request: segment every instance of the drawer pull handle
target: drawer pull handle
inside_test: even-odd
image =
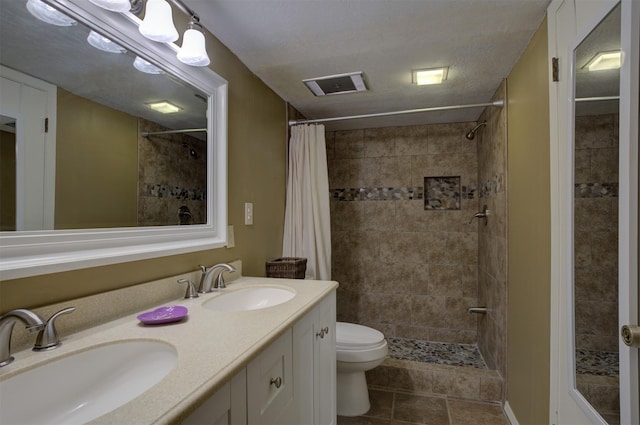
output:
[[[322,329],[318,332],[316,332],[316,336],[322,338],[324,338],[325,334],[325,330],[323,329]]]
[[[328,327],[324,327],[322,330],[326,336],[327,335],[329,334],[329,329]]]
[[[275,385],[276,388],[280,388],[282,384],[282,378],[280,377],[276,377],[278,378],[271,378],[270,383],[270,385]]]

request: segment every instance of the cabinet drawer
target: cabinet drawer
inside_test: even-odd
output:
[[[293,410],[292,341],[292,331],[288,330],[247,366],[247,384],[248,424],[278,424],[291,423]]]

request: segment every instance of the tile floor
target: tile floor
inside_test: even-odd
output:
[[[411,394],[402,392],[370,388],[371,409],[365,415],[357,417],[338,417],[338,425],[506,425],[510,424],[501,407],[495,404],[433,396]]]

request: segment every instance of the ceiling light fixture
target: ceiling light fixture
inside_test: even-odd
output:
[[[443,67],[439,68],[422,69],[412,70],[412,83],[418,85],[423,85],[440,84],[447,79],[448,67]]]
[[[147,0],[144,19],[139,27],[139,32],[148,39],[159,42],[171,43],[177,40],[179,36],[172,19],[172,10],[170,4],[164,0]]]
[[[127,12],[131,9],[131,5],[129,0],[88,0],[92,3],[104,9],[116,12],[122,13]]]
[[[163,72],[161,69],[145,60],[137,56],[134,61],[133,65],[137,70],[144,73],[153,75],[162,74]]]
[[[187,29],[184,34],[182,46],[177,55],[178,60],[188,65],[195,66],[206,66],[210,64],[210,60],[206,51],[205,37],[204,36],[202,27],[198,21],[198,18],[194,16],[188,25]]]
[[[36,18],[46,23],[58,26],[72,26],[77,24],[76,21],[40,0],[28,0],[26,6],[28,11]]]
[[[169,114],[178,112],[183,109],[167,101],[160,101],[156,102],[146,103],[147,106],[156,111],[165,114]]]
[[[124,48],[107,38],[103,36],[92,30],[91,30],[87,38],[87,42],[92,46],[100,50],[111,53],[124,53],[127,51]]]
[[[582,68],[587,68],[590,72],[597,71],[607,70],[612,69],[619,69],[621,65],[621,50],[611,51],[599,52]]]

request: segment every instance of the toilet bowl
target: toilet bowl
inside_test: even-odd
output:
[[[367,412],[370,408],[370,404],[366,380],[365,371],[372,369],[381,364],[388,352],[387,343],[382,333],[374,329],[364,326],[350,323],[336,322],[337,394],[337,414],[341,416],[358,416]]]

